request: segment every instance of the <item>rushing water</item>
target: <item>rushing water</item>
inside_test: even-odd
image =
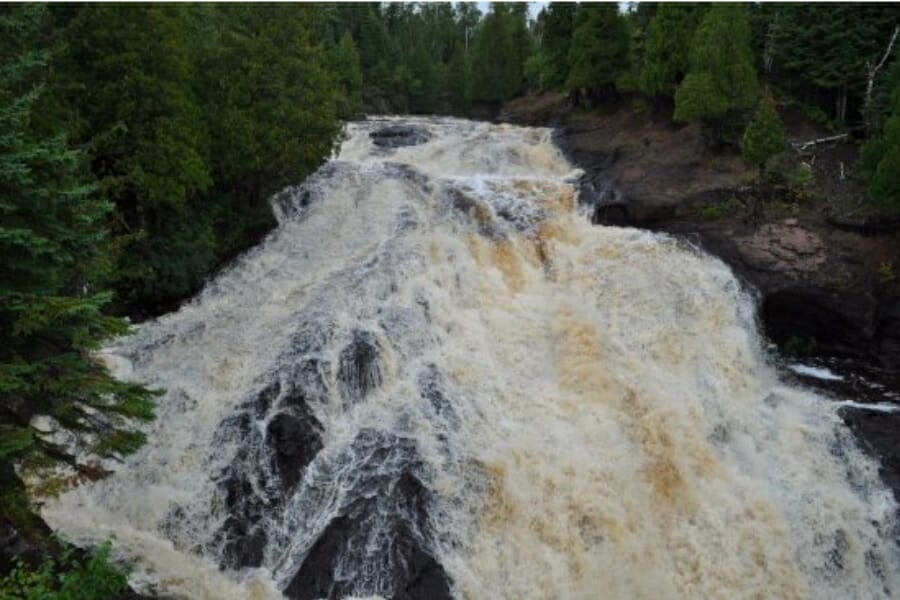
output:
[[[577,210],[575,172],[553,145],[549,131],[446,119],[402,119],[430,130],[430,142],[396,149],[376,149],[368,135],[385,122],[352,123],[339,155],[305,183],[275,198],[280,227],[179,311],[144,325],[105,352],[119,376],[166,388],[147,446],[106,480],[75,489],[44,508],[49,523],[79,542],[114,538],[117,549],[137,561],[136,584],[182,598],[243,598],[340,596],[437,597],[478,598],[886,598],[900,594],[900,559],[894,539],[896,503],[835,412],[819,395],[781,382],[761,347],[752,298],[720,262],[668,237],[634,229],[592,226]]]

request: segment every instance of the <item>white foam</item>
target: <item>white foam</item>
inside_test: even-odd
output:
[[[314,198],[301,210],[285,210],[278,230],[180,310],[143,326],[108,350],[121,375],[166,388],[147,446],[112,477],[48,502],[43,513],[54,527],[83,543],[116,535],[116,547],[139,562],[138,580],[187,598],[241,598],[284,590],[327,524],[357,492],[362,463],[352,444],[363,431],[387,432],[414,443],[422,482],[432,492],[422,538],[452,579],[454,595],[467,598],[878,598],[900,593],[900,558],[890,534],[897,505],[879,480],[877,465],[861,453],[841,421],[814,392],[784,385],[766,361],[754,324],[754,305],[726,266],[665,236],[637,230],[592,226],[575,211],[571,167],[551,143],[550,131],[447,119],[402,119],[430,129],[433,139],[421,146],[379,152],[368,136],[378,122],[352,123],[337,160],[304,188]],[[265,514],[266,545],[261,570],[216,572],[220,546],[213,543],[225,517],[215,479],[251,440],[218,435],[223,420],[272,381],[288,381],[299,359],[317,359],[327,393],[309,406],[323,426],[323,447],[282,509]],[[351,406],[341,400],[336,370],[341,351],[359,328],[378,339],[380,388]],[[340,561],[340,571],[366,595],[391,585],[374,565],[384,563],[380,546],[360,545]],[[421,375],[437,370],[444,407],[419,392]],[[456,185],[484,202],[459,211],[444,196]],[[313,324],[324,324],[315,349],[291,350]],[[390,532],[381,513],[373,516],[369,540],[385,540]],[[268,478],[265,464],[240,463],[261,487]],[[385,459],[377,471],[387,478],[403,467]]]
[[[830,381],[843,381],[843,377],[834,373],[826,368],[807,365],[798,363],[788,365],[788,368],[798,374],[818,379]]]

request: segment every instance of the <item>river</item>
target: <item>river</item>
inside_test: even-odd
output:
[[[900,594],[895,500],[838,415],[839,406],[779,375],[758,331],[754,300],[722,262],[672,237],[629,228],[592,226],[576,202],[578,173],[553,144],[550,130],[437,118],[397,118],[350,123],[339,153],[307,181],[275,197],[279,228],[210,282],[193,301],[110,345],[103,354],[118,376],[165,389],[146,447],[115,468],[113,477],[77,488],[46,504],[42,514],[53,527],[77,542],[94,543],[112,537],[117,553],[136,562],[133,583],[140,589],[182,598],[531,598],[891,598]],[[369,134],[388,125],[412,126],[425,143],[397,148],[377,147]]]

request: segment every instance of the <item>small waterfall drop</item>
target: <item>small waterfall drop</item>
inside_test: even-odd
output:
[[[48,523],[75,541],[88,544],[113,537],[116,549],[136,562],[135,584],[173,597],[218,599],[343,597],[509,599],[573,598],[887,598],[900,596],[900,557],[896,543],[895,501],[828,401],[812,392],[781,383],[761,347],[752,299],[723,263],[667,236],[632,229],[594,226],[578,211],[575,185],[579,175],[552,144],[551,131],[449,119],[401,118],[351,123],[339,154],[304,183],[275,197],[280,226],[178,311],[147,323],[103,352],[118,376],[165,388],[147,446],[107,479],[69,491],[43,508]],[[424,144],[397,148],[377,148],[369,134],[390,123],[427,130]]]

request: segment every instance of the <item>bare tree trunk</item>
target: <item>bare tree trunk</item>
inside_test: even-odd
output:
[[[818,144],[835,141],[848,137],[847,133],[840,134],[801,142],[791,142],[791,145],[796,151],[801,152],[806,150],[809,148]]]
[[[765,72],[771,72],[774,63],[775,45],[775,39],[779,20],[780,12],[776,11],[774,18],[770,24],[766,35],[766,39],[763,52],[763,60]]]
[[[843,125],[846,124],[846,112],[847,104],[848,86],[846,82],[841,84],[838,93],[836,105],[836,117],[839,123]]]
[[[900,32],[900,25],[894,27],[894,29],[884,53],[880,60],[877,64],[867,63],[868,75],[867,86],[864,103],[864,115],[866,123],[867,134],[871,128],[870,117],[871,117],[869,109],[876,76],[890,55],[892,48]]]

